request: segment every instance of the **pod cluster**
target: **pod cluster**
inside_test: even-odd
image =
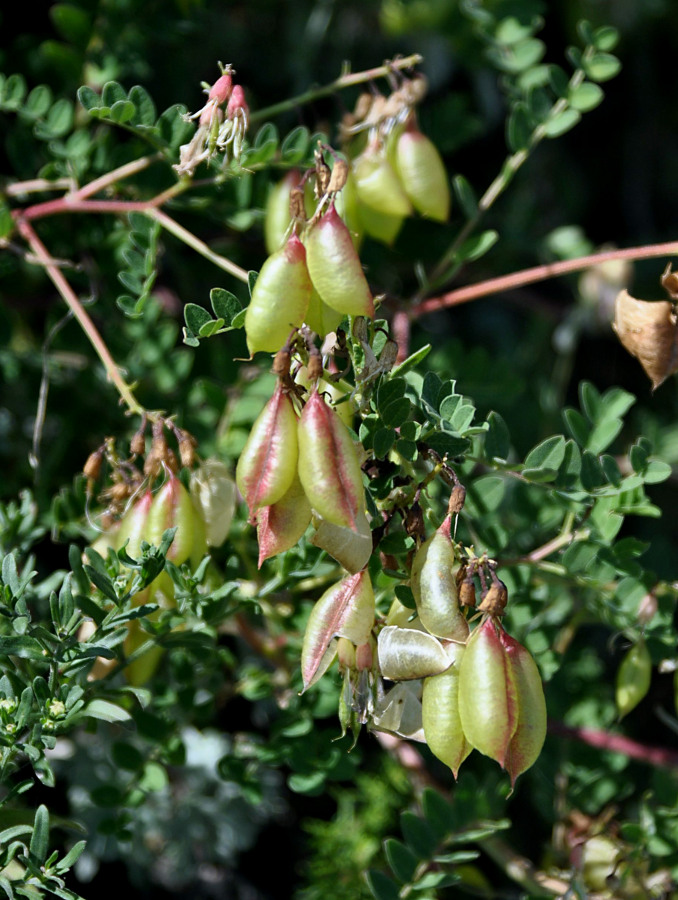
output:
[[[350,432],[335,409],[330,405],[316,383],[307,391],[285,378],[280,378],[273,394],[254,423],[238,462],[236,472],[237,486],[249,509],[250,522],[256,524],[259,547],[259,563],[294,546],[312,521],[315,527],[312,543],[326,550],[351,573],[359,573],[365,566],[372,552],[371,532],[367,518],[360,460]]]
[[[381,676],[397,683],[376,709],[375,727],[425,741],[435,756],[448,765],[456,778],[460,766],[473,748],[497,761],[509,773],[512,783],[533,764],[540,753],[546,735],[546,709],[540,674],[529,652],[505,631],[501,622],[507,591],[491,569],[493,579],[477,609],[482,618],[471,632],[463,606],[475,603],[475,589],[472,579],[473,567],[460,567],[455,557],[455,548],[450,535],[451,517],[417,549],[412,563],[411,586],[416,608],[416,615],[396,600],[378,637],[378,659]],[[408,708],[408,720],[403,726],[397,713]],[[422,708],[419,720],[416,715],[417,700]],[[481,575],[481,583],[485,586],[485,574],[476,566]]]
[[[353,112],[345,115],[341,130],[341,147],[347,167],[344,186],[337,205],[357,247],[365,234],[390,246],[395,241],[406,218],[415,214],[443,223],[449,218],[451,198],[445,166],[435,144],[420,131],[415,109],[426,93],[426,80],[419,76],[405,80],[387,97],[373,92],[360,94]],[[290,221],[288,209],[291,192],[298,189],[300,173],[289,173],[271,193],[266,210],[266,246],[272,254],[279,246]],[[308,214],[312,212],[312,200],[308,192],[305,199]]]
[[[99,552],[124,550],[131,559],[141,558],[143,541],[158,547],[165,531],[173,528],[177,530],[165,557],[178,567],[187,561],[196,569],[210,546],[218,546],[225,540],[235,509],[235,484],[226,466],[217,459],[209,459],[196,464],[193,438],[171,422],[160,419],[154,424],[149,452],[146,452],[145,423],[133,438],[130,458],[119,457],[112,442],[107,442],[90,456],[84,468],[90,494],[106,463],[109,469],[108,480],[111,484],[99,496],[109,502],[102,519],[104,530],[93,546]],[[147,638],[138,618],[128,622],[124,647],[125,657],[133,657],[124,670],[128,681],[138,685],[146,682],[158,665],[161,649],[155,645],[141,655],[133,656]],[[163,571],[147,586],[132,597],[134,606],[156,603],[160,609],[147,618],[157,618],[161,609],[175,606],[174,585],[168,573]],[[191,469],[188,490],[178,475],[179,462],[173,449],[167,444],[167,430],[176,438],[181,463]],[[98,659],[92,672],[95,677],[103,673],[111,661]]]

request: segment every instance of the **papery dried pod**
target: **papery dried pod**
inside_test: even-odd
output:
[[[473,750],[464,733],[459,712],[459,667],[465,649],[465,645],[452,642],[444,646],[451,664],[444,673],[424,679],[422,698],[422,719],[425,738],[431,752],[451,769],[456,780],[460,765]]]
[[[374,622],[375,603],[373,590],[367,570],[347,577],[327,590],[315,604],[309,617],[302,645],[301,665],[304,690],[317,681],[326,668],[328,650],[332,652],[334,638],[344,637],[357,646],[364,643],[369,639]]]
[[[312,288],[311,280],[306,264],[306,249],[296,235],[292,234],[283,247],[267,258],[260,271],[252,292],[251,300],[245,315],[245,329],[248,349],[253,356],[257,351],[277,352],[284,344],[293,328],[302,326],[307,312]]]
[[[469,626],[459,606],[455,573],[457,565],[450,533],[451,518],[448,516],[435,534],[420,546],[414,556],[411,572],[411,588],[414,596],[418,614],[422,623],[430,633],[442,638],[460,641],[465,641],[469,633]]]
[[[210,458],[201,463],[199,467],[190,474],[189,491],[194,501],[200,510],[205,523],[208,546],[219,547],[224,541],[229,531],[235,510],[236,498],[236,486],[230,470],[221,460]]]
[[[257,533],[259,549],[258,567],[260,567],[265,560],[289,549],[295,545],[303,535],[311,521],[311,508],[296,473],[291,487],[276,503],[262,508],[257,512]]]
[[[332,202],[324,215],[309,228],[305,239],[308,269],[313,285],[324,302],[337,311],[345,315],[363,315],[374,319],[374,305],[372,296],[348,228],[340,218]]]
[[[422,215],[440,222],[446,222],[449,216],[450,204],[450,192],[447,174],[443,162],[437,149],[430,139],[421,133],[412,115],[407,127],[397,138],[396,151],[396,169],[405,192],[415,209]]]
[[[547,724],[546,706],[540,673],[530,653],[517,641],[502,630],[499,637],[505,651],[508,679],[510,686],[509,695],[516,697],[516,724],[504,765],[510,776],[513,786],[517,777],[533,765],[540,753],[546,736]]]
[[[320,394],[315,390],[310,393],[299,420],[298,433],[299,458],[298,467],[299,477],[311,506],[328,522],[359,532],[365,512],[365,496],[360,463],[350,434],[334,409],[328,405]]]
[[[631,297],[625,289],[617,295],[615,303],[615,315],[614,328],[622,344],[629,353],[638,359],[655,389],[672,374],[678,370],[678,330],[674,306],[668,301],[649,302]]]
[[[380,632],[378,638],[378,654],[380,671],[384,678],[394,681],[413,680],[439,674],[449,668],[451,662],[443,646],[439,640],[426,632],[411,628],[403,628],[396,626],[385,626]]]
[[[488,617],[469,637],[460,665],[459,678],[459,711],[464,734],[472,746],[504,767],[518,722],[518,706],[514,682],[509,678],[507,658],[497,627],[492,619]]]
[[[375,708],[372,721],[372,730],[385,732],[411,740],[425,742],[425,738],[422,723],[422,707],[418,682],[397,683],[382,697]]]
[[[249,508],[252,520],[257,509],[274,504],[284,496],[290,488],[296,476],[298,452],[297,431],[297,417],[290,398],[278,383],[275,392],[256,420],[241,454],[236,469],[236,483]]]

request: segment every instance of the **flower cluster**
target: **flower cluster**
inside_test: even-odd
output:
[[[243,86],[232,83],[235,72],[231,66],[222,67],[222,74],[212,86],[203,85],[208,97],[206,104],[195,113],[187,116],[187,120],[198,119],[198,127],[190,142],[180,147],[180,162],[174,167],[179,174],[191,177],[199,164],[212,158],[217,151],[227,154],[226,158],[239,159],[242,151],[244,139],[248,129],[249,108],[246,102]]]

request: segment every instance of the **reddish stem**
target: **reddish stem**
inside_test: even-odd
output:
[[[598,749],[612,751],[654,766],[672,769],[678,769],[678,752],[665,748],[642,744],[625,736],[595,729],[571,727],[561,722],[549,720],[548,727],[549,733],[564,737],[578,740]]]
[[[600,252],[575,259],[546,264],[523,270],[450,291],[442,295],[424,300],[416,304],[408,310],[407,315],[411,321],[429,313],[470,301],[486,296],[514,289],[528,284],[579,271],[606,262],[616,260],[626,260],[630,261],[678,254],[678,243],[672,241],[666,243]]]

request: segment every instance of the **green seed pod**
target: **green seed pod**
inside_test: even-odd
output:
[[[265,560],[289,549],[295,545],[303,535],[311,521],[311,508],[296,472],[292,485],[282,498],[275,503],[260,509],[257,514],[257,533],[259,548],[258,566],[260,567]]]
[[[359,519],[364,519],[365,498],[360,465],[351,436],[336,412],[329,406],[318,392],[314,389],[305,405],[299,420],[298,435],[298,467],[299,477],[311,506],[328,522],[358,532],[360,527]]]
[[[460,664],[459,681],[459,711],[464,734],[472,746],[504,766],[518,720],[518,710],[514,684],[509,678],[507,670],[507,657],[493,621],[489,618],[470,635]]]
[[[313,285],[324,302],[337,311],[345,315],[374,317],[374,306],[372,296],[349,232],[332,203],[326,212],[309,230],[306,236],[307,264]]]
[[[621,663],[616,677],[616,702],[620,719],[626,715],[637,706],[647,693],[650,687],[652,671],[652,661],[643,637],[629,649]]]
[[[309,617],[302,645],[301,664],[304,690],[317,681],[331,662],[336,652],[336,638],[344,637],[357,646],[364,643],[369,639],[374,623],[375,601],[369,574],[365,571],[347,577],[327,590],[315,604]],[[328,652],[331,656],[328,662]]]
[[[190,476],[189,490],[194,501],[201,512],[205,523],[207,542],[209,546],[219,547],[226,538],[235,512],[236,492],[236,485],[227,466],[219,460],[212,458],[204,461]]]
[[[344,318],[344,314],[334,309],[326,304],[314,288],[311,293],[309,304],[305,320],[306,325],[313,331],[321,337],[324,337],[331,332],[336,330]]]
[[[456,780],[459,768],[472,749],[463,732],[459,710],[459,667],[465,648],[463,644],[451,643],[445,647],[451,664],[444,673],[424,679],[422,698],[422,717],[425,739],[432,753],[439,759],[450,767]]]
[[[266,203],[264,221],[264,234],[266,250],[271,255],[280,249],[291,221],[290,212],[290,191],[299,184],[300,176],[296,170],[291,170],[270,191]]]
[[[422,215],[440,222],[446,222],[449,216],[450,200],[450,190],[444,165],[436,147],[420,130],[413,120],[398,138],[396,146],[396,161],[397,171],[405,192],[415,209]]]
[[[360,248],[364,231],[360,215],[360,205],[353,176],[350,170],[343,188],[336,196],[335,201],[338,214],[345,223],[348,229],[357,252]]]
[[[272,397],[256,420],[236,466],[236,483],[249,508],[251,520],[257,509],[274,504],[284,496],[291,487],[296,475],[298,450],[297,433],[297,417],[289,396],[283,392],[279,383]]]
[[[145,538],[150,544],[158,545],[165,530],[169,528],[177,528],[176,534],[167,554],[167,559],[178,566],[190,559],[197,562],[196,555],[202,556],[206,548],[206,543],[204,522],[197,510],[190,495],[179,479],[172,473],[154,497],[147,520]]]
[[[156,645],[151,645],[147,650],[135,659],[128,663],[124,670],[124,674],[128,683],[137,687],[142,686],[148,682],[158,667],[164,649]],[[129,657],[149,640],[150,635],[142,628],[138,619],[128,622],[128,632],[123,645],[125,655]],[[151,602],[147,596],[142,602]]]
[[[150,509],[154,499],[151,491],[147,490],[131,507],[124,515],[116,534],[113,546],[117,550],[122,548],[127,541],[126,551],[131,558],[138,558],[141,553],[141,544],[142,540],[148,541],[147,532],[147,522]]]
[[[533,765],[540,753],[546,736],[547,726],[546,706],[540,673],[530,653],[519,643],[505,632],[501,631],[499,636],[506,654],[508,679],[512,686],[512,692],[517,698],[517,719],[515,731],[510,743],[505,765],[514,786],[517,777]]]
[[[389,162],[383,149],[371,143],[360,156],[352,163],[357,195],[361,203],[382,213],[396,217],[404,217],[412,214],[412,206],[396,173]]]
[[[301,326],[307,313],[312,287],[306,264],[306,250],[298,237],[292,234],[284,247],[269,256],[262,267],[252,292],[251,301],[245,316],[245,328],[248,348],[251,355],[259,351],[276,352],[284,345],[293,329]]]
[[[435,534],[421,545],[416,552],[413,560],[411,574],[411,586],[420,620],[427,630],[438,637],[463,642],[468,638],[469,626],[459,606],[455,574],[457,565],[450,533],[451,518],[448,516]]]
[[[365,512],[363,511],[358,514],[355,528],[340,526],[327,521],[318,515],[313,515],[313,523],[316,531],[310,540],[312,544],[324,550],[336,560],[345,569],[350,573],[355,574],[365,568],[371,556],[373,547],[372,534]]]
[[[364,204],[359,207],[360,220],[366,234],[388,246],[392,246],[401,230],[405,216],[393,216]]]

